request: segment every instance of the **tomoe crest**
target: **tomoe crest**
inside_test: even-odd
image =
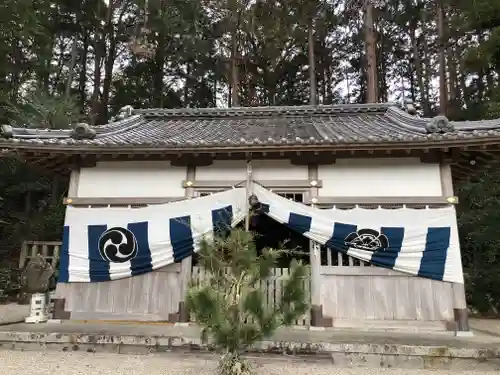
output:
[[[344,240],[346,245],[358,249],[368,251],[373,251],[386,250],[389,246],[389,241],[386,235],[382,234],[375,230],[371,229],[361,229],[356,232],[350,233]]]
[[[98,242],[98,246],[100,254],[105,261],[116,263],[124,263],[129,261],[137,256],[138,250],[137,241],[134,234],[128,229],[121,227],[114,227],[105,231],[100,237]]]

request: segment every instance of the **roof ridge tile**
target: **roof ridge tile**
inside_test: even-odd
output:
[[[256,107],[241,107],[219,108],[189,108],[167,109],[151,108],[153,109],[138,109],[133,111],[134,114],[139,114],[148,117],[197,117],[201,116],[214,117],[224,117],[257,116],[302,115],[319,115],[323,114],[356,113],[385,112],[387,109],[398,105],[391,103],[373,103],[371,104],[346,104],[324,105],[282,106]]]

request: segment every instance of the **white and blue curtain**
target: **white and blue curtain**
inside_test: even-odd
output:
[[[99,282],[119,279],[141,274],[178,262],[198,251],[198,244],[202,237],[209,239],[219,230],[225,230],[243,220],[247,212],[247,189],[239,188],[203,197],[165,204],[138,208],[83,208],[67,207],[58,282]],[[372,209],[324,210],[304,205],[284,198],[254,183],[252,190],[262,204],[264,213],[317,243],[324,245],[332,251],[339,251],[372,264],[421,277],[463,284],[463,277],[455,211],[454,207],[426,209]]]
[[[207,239],[213,238],[214,232],[228,229],[229,225],[233,226],[245,218],[247,201],[245,189],[234,189],[208,196],[176,202],[139,208],[114,207],[104,208],[83,208],[67,207],[60,260],[58,282],[99,282],[120,279],[149,272],[181,260],[191,255],[198,250],[198,244],[204,235]]]
[[[463,283],[463,276],[455,210],[453,206],[441,208],[423,209],[400,208],[396,209],[371,209],[355,208],[346,210],[336,209],[318,209],[288,200],[254,183],[253,191],[264,206],[264,212],[276,221],[286,224],[294,230],[334,251],[339,251],[355,258],[383,267],[422,277],[448,282]]]

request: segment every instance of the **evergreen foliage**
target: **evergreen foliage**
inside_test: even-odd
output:
[[[241,357],[242,353],[255,342],[272,335],[278,327],[291,325],[293,321],[303,315],[308,308],[303,282],[307,275],[307,268],[300,262],[292,261],[290,275],[283,283],[283,293],[279,305],[270,307],[264,303],[264,296],[260,287],[260,282],[265,281],[270,275],[282,250],[276,249],[264,249],[259,256],[255,244],[255,234],[239,229],[232,229],[226,237],[219,237],[212,241],[202,240],[199,256],[200,266],[209,271],[208,279],[198,285],[192,285],[189,289],[186,301],[188,310],[192,313],[197,323],[204,327],[203,336],[211,335],[215,345],[225,353],[221,360],[220,367],[221,374],[249,373],[252,369]]]
[[[5,262],[0,262],[0,304],[8,301],[9,297],[16,296],[20,289],[19,270],[15,268],[9,263],[4,261]]]

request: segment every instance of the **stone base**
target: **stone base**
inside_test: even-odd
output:
[[[40,323],[44,323],[48,321],[48,316],[45,314],[41,314],[34,316],[30,316],[26,318],[25,319],[25,323],[32,324]]]
[[[67,320],[71,319],[71,312],[65,311],[65,299],[54,299],[54,304],[52,320]],[[185,304],[182,300],[179,304],[179,312],[168,314],[168,322],[175,323],[189,323],[189,316],[185,307]],[[123,314],[114,318],[108,316],[104,316],[107,314],[93,313],[88,313],[88,318],[84,320],[101,320],[100,316],[105,318],[104,320],[133,320],[138,317],[131,315]],[[73,318],[79,321],[80,314],[75,314],[79,316]],[[87,315],[84,312],[83,315]],[[157,321],[156,319],[151,321]]]
[[[455,334],[456,337],[474,337],[474,333],[471,331],[456,331]]]
[[[333,318],[329,317],[323,315],[323,310],[322,305],[312,305],[310,310],[311,318],[311,326],[314,327],[332,327],[333,325]]]
[[[65,299],[54,299],[53,315],[53,319],[58,320],[66,320],[70,319],[72,313],[65,311]]]
[[[454,309],[454,316],[456,324],[456,331],[465,332],[470,331],[469,323],[468,318],[468,310],[466,309]]]
[[[185,323],[189,322],[190,320],[189,312],[188,311],[186,307],[186,305],[184,301],[180,301],[179,304],[178,322]]]
[[[312,305],[310,310],[311,322],[311,326],[316,327],[322,327],[323,319],[322,310],[322,306],[318,305]]]
[[[327,316],[323,316],[323,326],[326,327],[333,327],[333,318]]]
[[[324,327],[310,326],[309,329],[311,331],[316,331],[321,332],[326,330],[326,328]]]
[[[247,355],[252,356],[252,360],[265,354],[267,358],[278,355],[283,360],[283,353],[288,360],[299,359],[302,363],[306,357],[313,361],[327,361],[336,367],[372,367],[412,369],[445,369],[457,371],[500,371],[500,339],[494,340],[490,338],[483,341],[475,339],[444,339],[438,336],[423,335],[419,337],[393,334],[375,335],[368,333],[359,334],[323,332],[305,332],[281,329],[273,338],[255,344],[248,349]],[[138,327],[110,325],[78,325],[67,322],[58,325],[51,325],[50,331],[42,325],[29,326],[33,330],[27,331],[0,330],[0,347],[4,349],[25,350],[37,350],[76,351],[93,353],[146,354],[154,353],[170,355],[176,352],[186,354],[191,353],[197,357],[210,354],[214,349],[209,340],[205,342],[200,337],[200,330],[191,326],[142,326]],[[431,337],[433,344],[429,344]]]
[[[31,295],[30,315],[24,319],[26,323],[42,323],[47,321],[49,317],[48,316],[48,295],[45,293],[35,293]]]
[[[179,313],[170,313],[172,314],[168,314],[168,322],[175,323],[175,322],[179,322]]]

